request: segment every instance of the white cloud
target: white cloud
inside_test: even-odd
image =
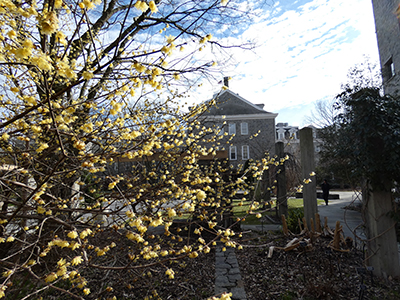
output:
[[[252,102],[265,104],[265,109],[275,112],[283,109],[300,105],[310,106],[313,101],[337,94],[340,90],[341,83],[345,82],[349,68],[364,60],[363,55],[368,55],[372,61],[378,61],[378,54],[371,0],[301,0],[298,4],[277,2],[266,15],[268,17],[249,27],[242,35],[235,38],[230,37],[229,42],[233,42],[256,39],[259,46],[254,53],[237,49],[232,51],[237,63],[233,69],[228,69],[226,74],[233,77],[230,85],[231,89]]]

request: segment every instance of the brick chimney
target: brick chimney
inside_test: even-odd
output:
[[[224,86],[229,87],[229,77],[224,77]]]

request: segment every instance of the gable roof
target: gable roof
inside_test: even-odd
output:
[[[214,95],[217,105],[210,108],[206,115],[219,116],[225,115],[228,119],[230,115],[231,116],[246,115],[260,116],[269,117],[269,118],[278,116],[276,114],[266,111],[261,107],[264,105],[258,105],[254,104],[242,97],[228,89],[222,91],[218,94]]]

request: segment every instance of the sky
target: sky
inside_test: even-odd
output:
[[[266,6],[262,17],[256,19],[252,25],[236,36],[236,40],[256,40],[257,46],[254,51],[235,50],[232,53],[235,60],[234,67],[228,70],[226,76],[230,76],[229,88],[254,104],[263,103],[265,110],[279,114],[275,122],[284,122],[290,125],[302,127],[308,125],[305,117],[310,115],[316,100],[331,99],[340,92],[341,84],[346,83],[348,69],[367,60],[377,64],[379,60],[371,0],[270,0],[270,5]],[[221,87],[213,86],[214,92]],[[208,86],[209,99],[212,94]]]

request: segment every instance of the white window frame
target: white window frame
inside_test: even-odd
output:
[[[387,74],[383,74],[388,78],[386,79],[390,79],[396,75],[395,67],[393,62],[393,58],[391,57],[384,65],[384,72]]]
[[[242,145],[242,160],[246,160],[250,159],[249,147],[248,145],[244,145],[243,147]]]
[[[241,125],[241,134],[244,135],[248,135],[248,123],[246,122],[242,122]]]
[[[223,135],[224,133],[224,125],[222,124],[217,124],[217,131],[220,131],[216,134],[219,136]]]
[[[237,147],[235,146],[230,146],[229,151],[229,159],[232,160],[237,160]],[[233,159],[232,156],[232,155],[234,155]]]
[[[229,123],[229,135],[237,134],[236,133],[236,124],[234,123]]]

